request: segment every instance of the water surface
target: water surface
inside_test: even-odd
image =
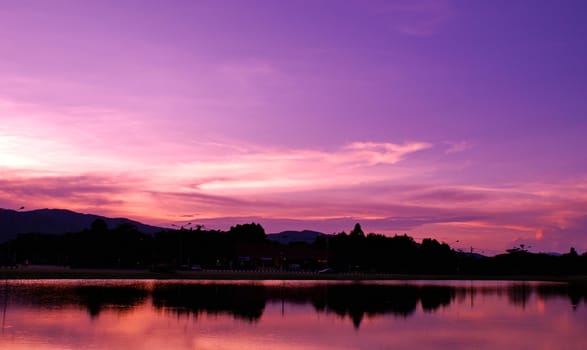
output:
[[[378,282],[268,281],[193,282],[179,281],[101,281],[89,280],[51,281],[2,281],[0,288],[0,302],[2,306],[0,349],[338,349],[587,349],[587,294],[583,289],[562,284],[531,282],[450,281]]]

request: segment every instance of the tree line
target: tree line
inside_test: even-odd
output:
[[[297,242],[284,244],[268,240],[264,229],[259,223],[233,225],[228,231],[216,230],[206,230],[201,226],[189,229],[182,228],[162,231],[153,235],[143,233],[131,224],[122,224],[114,228],[109,228],[104,220],[96,219],[89,228],[80,232],[57,234],[43,234],[35,233],[21,234],[15,239],[0,245],[0,266],[16,266],[20,264],[48,264],[75,267],[140,268],[164,271],[195,268],[214,269],[270,269],[304,271],[421,274],[498,274],[502,275],[515,274],[566,275],[587,274],[587,253],[580,254],[572,247],[568,253],[557,256],[540,253],[530,253],[523,245],[510,249],[503,254],[487,257],[455,250],[447,244],[428,237],[419,243],[406,234],[391,236],[373,233],[365,234],[359,223],[349,232],[320,236],[312,243]]]

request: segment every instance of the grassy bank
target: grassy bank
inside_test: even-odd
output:
[[[154,272],[146,270],[102,269],[73,269],[65,267],[39,266],[29,266],[12,269],[0,269],[0,279],[174,279],[197,280],[352,280],[480,280],[542,281],[567,282],[587,284],[587,276],[565,276],[531,275],[440,275],[358,273],[337,273],[325,274],[306,272],[260,271],[219,271],[215,270],[191,271]]]

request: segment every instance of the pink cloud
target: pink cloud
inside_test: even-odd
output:
[[[466,141],[461,141],[457,142],[445,142],[448,146],[448,147],[445,152],[447,154],[464,152],[472,147],[471,143]]]
[[[3,205],[7,207],[59,207],[140,219],[149,223],[166,225],[181,213],[195,212],[192,218],[208,225],[232,225],[250,219],[266,223],[268,231],[284,230],[289,223],[295,228],[322,229],[328,232],[348,230],[354,222],[362,222],[368,230],[390,234],[406,232],[418,237],[439,236],[498,251],[522,239],[533,242],[538,246],[562,247],[569,241],[580,249],[587,249],[587,244],[579,239],[578,221],[587,202],[587,192],[581,181],[550,183],[455,185],[442,178],[446,171],[445,158],[425,151],[434,147],[431,143],[421,141],[400,143],[365,141],[350,142],[327,150],[316,148],[285,148],[215,140],[203,137],[193,141],[175,138],[175,130],[162,129],[160,122],[138,114],[114,110],[84,107],[45,109],[4,99],[0,104],[3,120],[0,130],[0,152],[2,156],[0,179]],[[470,146],[467,142],[452,144],[447,152],[461,152]],[[413,161],[424,155],[427,162]]]
[[[27,209],[44,208],[65,208],[90,213],[109,215],[117,215],[119,209],[128,204],[128,185],[134,182],[131,178],[110,175],[48,176],[31,176],[0,177],[0,207],[15,208],[24,205]]]

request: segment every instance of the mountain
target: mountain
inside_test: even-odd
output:
[[[58,234],[70,232],[78,232],[89,228],[94,220],[99,219],[105,220],[109,228],[114,228],[123,223],[128,223],[136,226],[138,230],[144,233],[151,234],[164,230],[163,228],[148,225],[135,221],[124,218],[109,218],[101,216],[89,214],[84,214],[62,209],[44,209],[29,211],[19,211],[4,209],[0,209],[0,243],[15,238],[17,234],[24,233],[35,233]]]
[[[302,231],[285,231],[277,233],[268,234],[267,239],[271,240],[276,241],[282,244],[286,244],[294,242],[298,242],[313,243],[317,237],[324,236],[326,235],[320,232],[308,230],[304,230]]]

